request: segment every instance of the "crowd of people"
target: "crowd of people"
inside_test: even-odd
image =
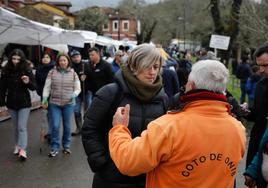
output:
[[[1,71],[0,84],[0,106],[7,106],[14,126],[14,154],[22,161],[27,160],[27,122],[30,115],[31,100],[29,90],[35,90],[40,97],[41,107],[45,109],[48,127],[45,137],[50,145],[50,151],[47,156],[52,158],[57,156],[60,151],[67,155],[71,154],[72,137],[81,135],[90,168],[94,173],[92,188],[107,187],[122,187],[126,188],[149,187],[217,187],[234,188],[238,165],[244,156],[246,149],[246,135],[244,125],[244,119],[255,123],[251,131],[248,149],[245,176],[245,184],[249,187],[267,187],[268,177],[268,130],[267,126],[268,86],[268,45],[259,46],[253,55],[253,63],[249,63],[249,57],[243,57],[235,72],[236,76],[240,81],[241,96],[239,103],[227,89],[229,72],[227,68],[213,52],[202,49],[194,64],[191,52],[172,48],[163,49],[160,45],[141,44],[131,50],[126,48],[120,48],[115,52],[114,59],[110,60],[100,48],[93,47],[88,50],[89,60],[84,60],[79,50],[75,49],[71,50],[69,54],[59,52],[54,61],[50,53],[46,52],[42,55],[41,61],[34,73],[32,64],[27,61],[23,51],[15,48],[10,54],[7,62]],[[76,130],[72,132],[73,116]],[[62,139],[60,137],[61,123],[63,127]]]

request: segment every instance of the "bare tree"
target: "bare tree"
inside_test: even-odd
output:
[[[220,51],[219,55],[226,64],[227,66],[231,55],[232,51],[235,46],[235,43],[239,33],[239,22],[240,10],[242,2],[242,0],[233,0],[232,3],[231,9],[229,15],[229,19],[223,20],[221,16],[219,5],[219,0],[211,0],[210,2],[210,6],[211,14],[214,24],[214,30],[215,34],[224,35],[230,36],[230,40],[229,47],[227,51]]]
[[[267,15],[266,11],[268,7],[267,2],[259,3],[261,4],[250,1],[246,0],[244,4],[244,6],[242,6],[241,15],[241,44],[246,47],[253,46],[257,46],[263,43],[268,40],[268,24]]]

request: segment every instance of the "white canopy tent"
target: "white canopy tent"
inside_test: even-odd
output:
[[[67,45],[79,47],[84,47],[84,42],[86,39],[81,33],[63,29],[44,24],[32,21],[28,19],[13,13],[0,7],[0,44],[11,43],[23,44],[28,45],[41,45],[49,47],[56,50],[62,51],[63,48],[65,52],[68,48]]]
[[[110,38],[102,36],[98,36],[95,32],[80,30],[66,30],[48,25],[33,21],[9,11],[5,9],[0,7],[0,44],[14,43],[18,44],[33,45],[40,45],[45,46],[51,48],[55,50],[67,52],[68,50],[68,45],[83,48],[85,43],[97,44],[105,46],[115,46],[116,50],[121,45],[128,46],[128,41],[122,41],[114,40]],[[130,46],[135,47],[135,44],[131,44]]]
[[[74,33],[78,33],[80,34],[85,38],[84,43],[95,43],[97,36],[98,36],[96,32],[81,30],[73,30]]]

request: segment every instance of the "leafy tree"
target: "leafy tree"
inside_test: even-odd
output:
[[[60,28],[67,29],[73,29],[73,28],[69,23],[69,19],[65,18],[61,20],[60,19],[59,24]]]
[[[108,23],[108,17],[97,7],[93,7],[91,8],[87,8],[82,10],[77,13],[77,15],[75,23],[75,29],[93,31],[99,34],[102,34],[102,28],[104,24]]]

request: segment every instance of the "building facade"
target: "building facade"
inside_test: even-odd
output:
[[[47,16],[47,14],[53,15],[52,17],[53,21],[51,25],[59,27],[59,22],[65,19],[66,19],[71,28],[74,28],[75,21],[75,17],[70,11],[69,13],[69,9],[72,5],[70,1],[62,0],[55,0],[57,1],[51,0],[42,1],[40,0],[0,0],[0,6],[8,7],[9,8],[14,9],[14,11],[20,13],[22,9],[30,10],[29,7],[39,10],[40,16],[40,17],[45,16]],[[22,15],[27,17],[27,13],[26,15]],[[35,11],[31,10],[33,12],[37,12]]]
[[[140,24],[139,22],[134,15],[124,13],[117,9],[108,9],[104,10],[105,13],[108,17],[108,23],[103,25],[103,35],[117,40],[125,40],[136,41],[136,34],[141,32],[140,31]]]

